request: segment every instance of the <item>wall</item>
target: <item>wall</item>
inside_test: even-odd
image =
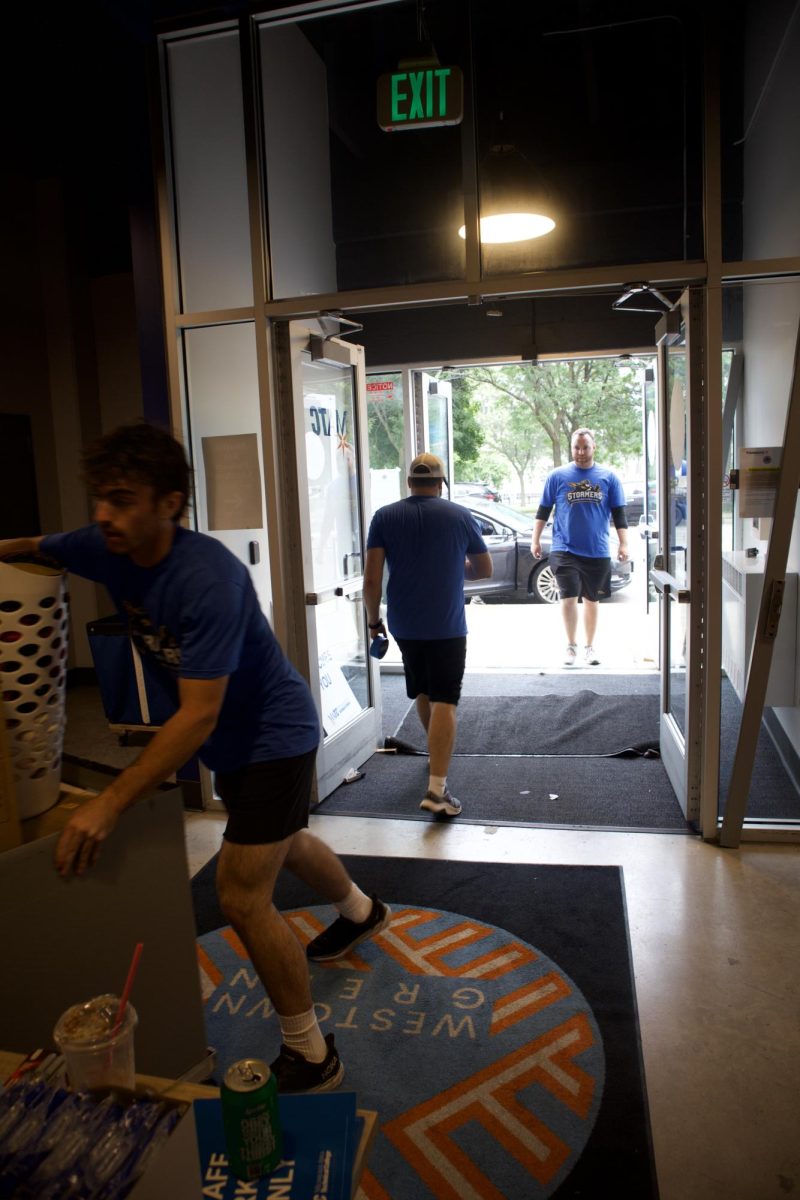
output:
[[[136,418],[142,411],[132,279],[130,273],[90,280],[73,259],[67,246],[64,194],[59,180],[37,180],[19,173],[3,190],[0,241],[6,277],[2,321],[2,381],[0,407],[4,412],[27,414],[32,421],[37,488],[42,534],[76,527],[90,520],[90,505],[79,472],[80,449],[87,441],[122,421]],[[112,609],[106,593],[91,582],[73,577],[70,581],[71,630],[70,667],[90,668],[93,662],[84,630],[87,622]]]

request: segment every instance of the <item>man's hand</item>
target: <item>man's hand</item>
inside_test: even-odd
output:
[[[38,553],[42,537],[25,537],[9,539],[0,539],[0,560],[19,555],[32,555]]]
[[[534,558],[539,559],[542,557],[542,551],[540,541],[537,539],[532,540],[531,547],[531,551]]]
[[[620,539],[618,550],[618,561],[625,562],[629,560],[629,551],[627,541],[624,542]]]
[[[62,831],[57,844],[54,857],[56,870],[65,878],[72,872],[80,876],[96,862],[102,842],[111,834],[116,825],[120,814],[105,792],[84,803]]]

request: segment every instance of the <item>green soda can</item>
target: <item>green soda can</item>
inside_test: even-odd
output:
[[[266,1062],[253,1058],[247,1058],[232,1064],[225,1073],[221,1089],[221,1103],[228,1160],[232,1172],[241,1180],[251,1180],[264,1176],[273,1170],[281,1160],[282,1143],[276,1080]]]

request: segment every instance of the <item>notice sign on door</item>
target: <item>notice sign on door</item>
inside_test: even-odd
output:
[[[324,651],[319,657],[319,673],[323,729],[326,736],[337,732],[355,718],[362,710],[361,705],[352,690],[340,666],[329,651]]]
[[[772,517],[780,474],[781,447],[743,448],[740,453],[738,510],[741,517]]]

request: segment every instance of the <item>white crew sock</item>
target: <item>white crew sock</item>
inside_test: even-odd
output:
[[[342,901],[335,903],[335,907],[343,917],[357,924],[361,924],[368,919],[372,911],[372,900],[353,882],[349,893]]]
[[[428,789],[436,795],[438,796],[442,796],[446,789],[446,782],[447,776],[440,777],[430,774],[429,779]]]
[[[317,1063],[323,1061],[327,1053],[327,1047],[313,1008],[307,1012],[291,1016],[282,1016],[278,1014],[283,1043],[309,1061]]]

